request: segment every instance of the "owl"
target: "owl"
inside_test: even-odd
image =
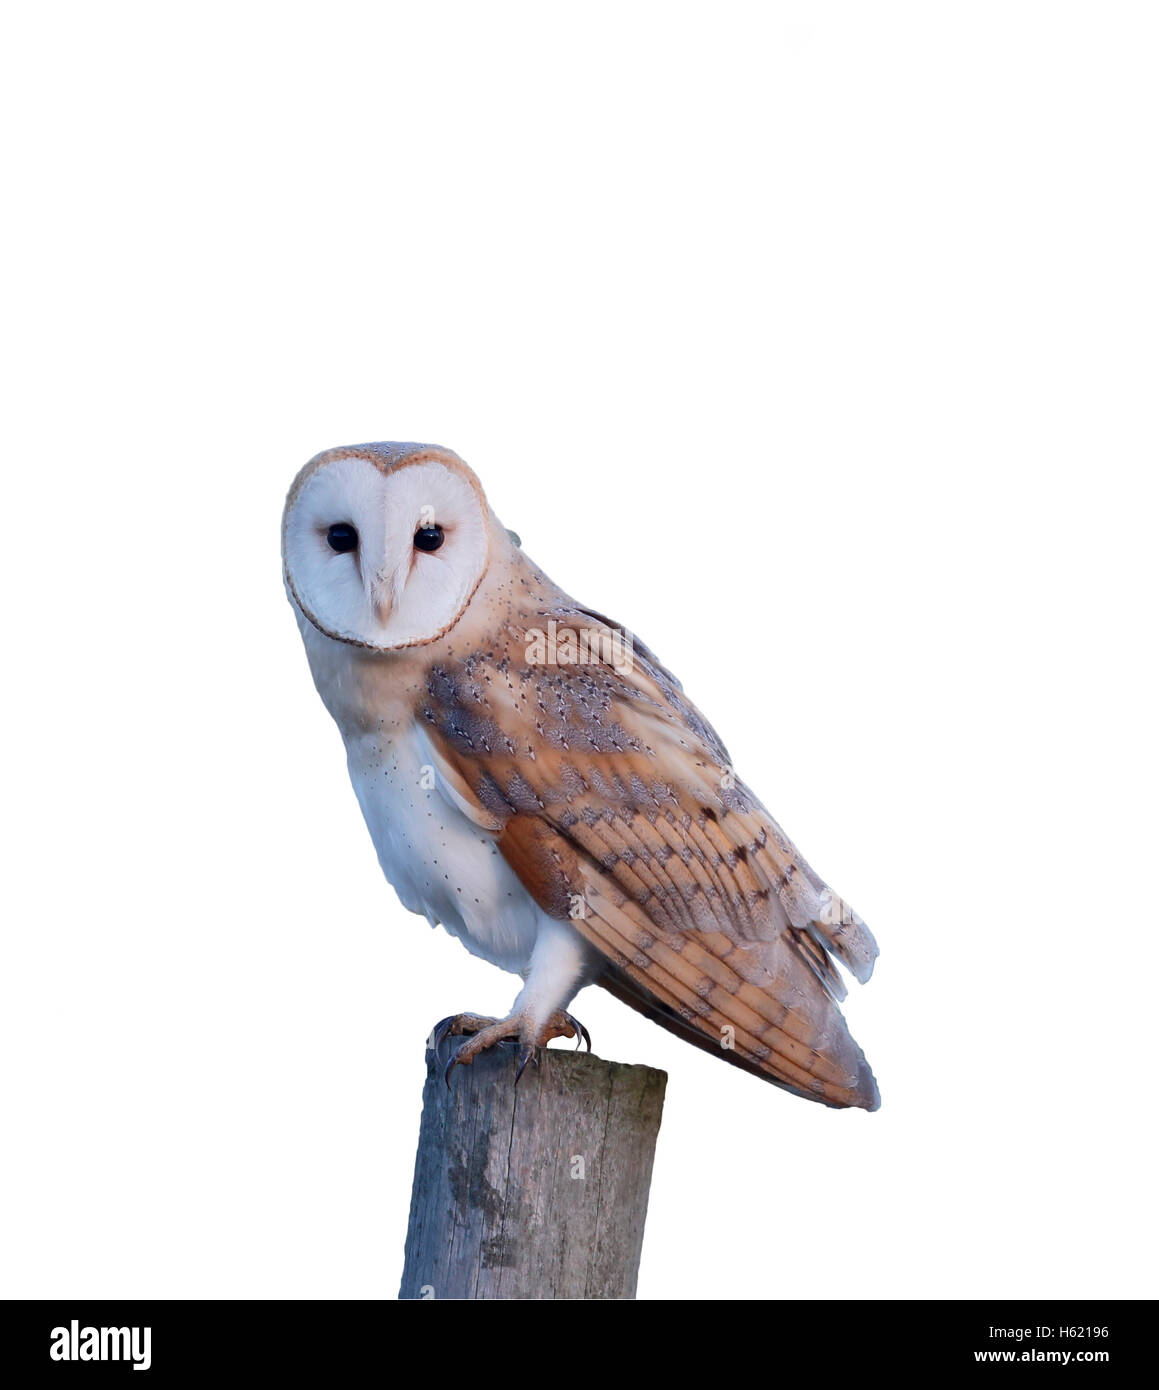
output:
[[[282,529],[284,580],[317,690],[344,738],[350,777],[384,873],[405,907],[451,932],[472,952],[523,980],[508,1018],[455,1014],[436,1027],[435,1045],[454,1035],[464,1038],[447,1063],[446,1076],[505,1039],[518,1044],[517,1079],[537,1049],[556,1037],[591,1040],[567,1008],[580,988],[594,982],[679,1037],[794,1094],[834,1107],[878,1108],[876,1082],[838,1007],[846,992],[835,961],[864,983],[878,951],[868,927],[815,873],[733,769],[724,745],[670,671],[631,633],[565,594],[531,561],[491,510],[477,477],[456,454],[434,445],[375,443],[321,452],[300,471],[287,496]]]

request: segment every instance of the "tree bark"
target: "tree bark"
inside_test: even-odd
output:
[[[667,1076],[648,1067],[606,1061],[585,1052],[544,1049],[515,1086],[516,1048],[503,1043],[452,1073],[450,1090],[430,1050],[400,1297],[406,1299],[634,1299],[654,1155]]]

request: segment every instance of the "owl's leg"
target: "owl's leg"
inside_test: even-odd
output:
[[[470,1034],[469,1040],[453,1054],[444,1072],[449,1087],[452,1070],[459,1065],[470,1065],[483,1050],[510,1039],[520,1044],[517,1083],[529,1061],[535,1060],[535,1050],[557,1037],[576,1038],[577,1049],[583,1040],[590,1051],[591,1041],[586,1028],[562,1008],[585,982],[593,967],[590,949],[570,927],[545,918],[524,976],[525,984],[506,1019],[501,1020],[465,1013],[445,1020],[435,1028],[433,1040],[437,1057],[439,1044],[448,1036]]]

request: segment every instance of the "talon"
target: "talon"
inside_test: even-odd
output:
[[[538,1058],[536,1055],[534,1047],[528,1044],[524,1044],[521,1048],[518,1067],[515,1080],[515,1084],[517,1085],[529,1061],[538,1067]]]
[[[585,1026],[569,1013],[565,1013],[564,1018],[576,1033],[576,1050],[580,1050],[581,1042],[586,1044],[586,1051],[591,1052],[591,1037]]]
[[[469,1065],[473,1059],[469,1057],[465,1059],[460,1063],[460,1053],[461,1049],[455,1051],[448,1062],[444,1071],[444,1080],[448,1090],[451,1090],[451,1076],[453,1071],[457,1065]]]
[[[436,1063],[441,1063],[441,1048],[454,1022],[454,1016],[448,1016],[435,1025],[431,1034],[431,1047],[435,1055]]]

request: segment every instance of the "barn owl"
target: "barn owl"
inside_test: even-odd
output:
[[[343,735],[351,780],[383,870],[405,907],[455,935],[469,950],[524,980],[507,1019],[458,1014],[439,1024],[435,1040],[463,1036],[445,1075],[503,1039],[519,1044],[518,1076],[539,1047],[555,1037],[591,1040],[567,1009],[578,990],[594,982],[682,1038],[797,1095],[835,1107],[877,1108],[877,1084],[837,1005],[846,992],[834,958],[862,983],[870,976],[878,949],[866,925],[818,877],[732,768],[726,749],[674,677],[641,641],[561,591],[526,555],[490,509],[477,477],[455,453],[432,445],[376,443],[321,452],[298,473],[286,500],[282,529],[284,578],[317,690]]]

